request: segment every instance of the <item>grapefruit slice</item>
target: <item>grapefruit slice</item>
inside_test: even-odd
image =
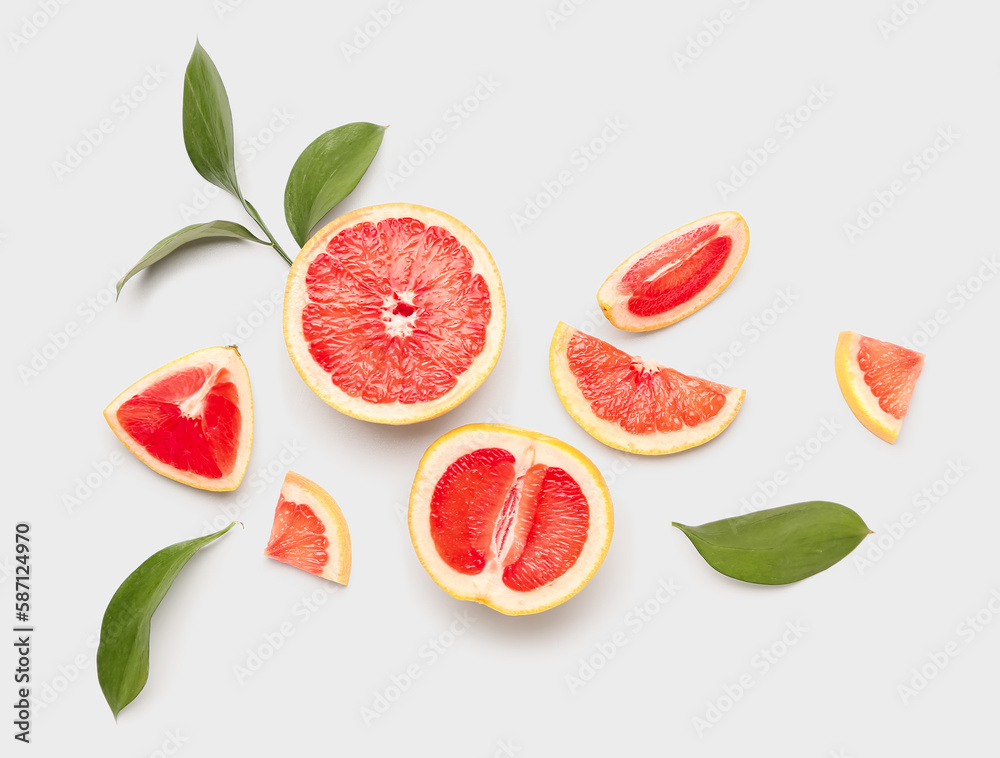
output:
[[[411,492],[409,508],[409,533],[419,560],[436,583],[455,598],[479,602],[508,615],[536,613],[558,605],[576,594],[597,571],[609,546],[613,528],[613,512],[609,491],[599,471],[582,453],[560,441],[545,435],[504,425],[476,424],[456,428],[433,443],[421,459]]]
[[[567,411],[587,432],[606,445],[628,452],[653,455],[673,453],[699,445],[717,436],[732,422],[744,401],[745,391],[684,374],[651,361],[630,355],[595,337],[587,335],[560,321],[550,346],[550,373],[557,392]]]
[[[499,356],[505,328],[505,305],[499,273],[489,252],[472,231],[451,216],[433,209],[409,204],[387,204],[360,209],[333,221],[308,241],[296,258],[288,276],[284,305],[284,334],[290,358],[309,387],[327,403],[347,415],[374,422],[402,425],[439,416],[469,396],[491,371]]]
[[[105,418],[116,435],[134,455],[155,471],[174,480],[202,489],[220,491],[234,490],[239,485],[249,460],[253,430],[252,398],[248,373],[236,346],[205,348],[178,359],[152,372],[123,391],[104,411]]]
[[[290,470],[286,475],[279,497],[269,540],[264,553],[269,557],[343,585],[348,583],[351,565],[351,546],[347,523],[340,508],[331,496],[318,485]]]
[[[695,312],[713,300],[731,281],[740,267],[748,251],[749,235],[747,224],[741,215],[735,212],[721,212],[698,220],[660,237],[631,256],[615,269],[598,291],[598,301],[606,317],[618,328],[629,331],[648,331],[668,326]]]
[[[836,376],[841,390],[851,410],[861,423],[879,437],[891,444],[896,440],[907,412],[912,393],[923,366],[926,355],[891,343],[878,340],[845,330],[839,334],[835,355]]]

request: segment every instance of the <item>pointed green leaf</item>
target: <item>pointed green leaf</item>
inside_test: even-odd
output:
[[[143,690],[148,674],[150,621],[153,614],[178,574],[192,556],[201,548],[229,531],[236,522],[232,523],[216,533],[172,545],[154,554],[129,575],[114,594],[103,617],[100,640],[96,658],[99,684],[115,717]]]
[[[292,168],[285,190],[285,214],[289,229],[301,248],[309,238],[311,231],[322,218],[354,189],[364,175],[380,147],[386,127],[364,122],[357,122],[344,125],[322,134],[303,151]]]
[[[244,227],[234,222],[217,220],[209,222],[191,225],[166,237],[151,248],[117,283],[117,297],[125,283],[137,273],[162,259],[184,245],[197,240],[213,238],[240,238],[267,245],[266,241],[261,240]]]
[[[816,574],[835,564],[851,552],[871,532],[857,513],[841,504],[823,501],[812,501],[769,509],[692,527],[676,523],[672,524],[685,533],[705,560],[720,573],[747,582],[771,585],[792,583]]]
[[[236,198],[242,198],[236,178],[232,113],[226,89],[215,64],[197,40],[195,47],[185,73],[183,104],[183,129],[185,145],[190,160],[200,175],[213,184],[232,193]]]

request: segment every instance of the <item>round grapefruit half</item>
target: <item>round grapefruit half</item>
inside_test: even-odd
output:
[[[352,557],[349,530],[341,509],[332,497],[319,485],[290,470],[286,475],[278,500],[269,541],[265,549],[266,556],[343,585],[348,583]]]
[[[284,333],[289,355],[306,384],[324,401],[347,415],[373,422],[403,424],[432,418],[449,410],[469,396],[493,369],[502,347],[506,315],[501,279],[490,253],[476,235],[462,223],[441,211],[417,205],[398,203],[363,208],[336,219],[311,238],[296,257],[288,277],[284,303]]]
[[[668,233],[650,243],[621,263],[598,290],[598,300],[604,314],[616,327],[629,331],[649,331],[673,324],[708,304],[729,284],[742,264],[749,247],[749,232],[745,220],[737,212],[720,212],[693,222]]]
[[[681,373],[654,362],[630,355],[601,340],[560,322],[551,341],[549,363],[552,380],[562,403],[573,418],[589,433],[604,444],[626,452],[655,455],[678,452],[704,443],[721,433],[734,419],[745,397],[745,391]]]
[[[850,331],[844,331],[839,335],[835,353],[836,376],[841,390],[851,410],[861,423],[880,438],[892,444],[897,438],[907,411],[915,384],[922,370],[925,355],[895,344],[870,338]]]
[[[613,533],[613,511],[610,495],[601,473],[583,454],[563,442],[542,434],[504,425],[476,424],[457,428],[434,441],[421,460],[412,487],[409,506],[409,533],[419,560],[436,583],[455,598],[479,602],[508,615],[536,613],[558,605],[576,594],[590,580],[604,559]]]
[[[253,433],[252,399],[248,371],[235,346],[208,348],[194,352],[159,368],[136,382],[121,393],[104,409],[104,416],[113,431],[133,454],[155,471],[177,481],[205,490],[226,491],[235,489],[242,479],[249,459]]]

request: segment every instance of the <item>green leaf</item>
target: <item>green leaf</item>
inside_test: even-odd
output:
[[[312,229],[326,214],[353,191],[369,167],[381,144],[386,127],[364,122],[357,122],[340,126],[321,135],[302,151],[291,170],[285,191],[285,214],[289,229],[301,248],[309,238]]]
[[[114,594],[104,614],[96,660],[100,686],[116,720],[119,712],[133,700],[144,687],[148,674],[150,620],[153,614],[178,574],[192,556],[201,548],[228,532],[236,522],[232,522],[225,528],[213,534],[172,545],[154,554],[129,575]]]
[[[185,73],[183,104],[183,127],[185,146],[190,159],[199,174],[213,184],[232,193],[236,197],[242,199],[236,178],[232,114],[227,93],[218,70],[208,54],[197,41]]]
[[[769,509],[692,527],[676,523],[672,524],[685,533],[705,560],[719,572],[742,581],[770,585],[788,584],[809,577],[830,567],[850,553],[871,532],[859,515],[846,506],[824,501],[812,501]]]
[[[266,241],[261,240],[244,227],[234,222],[217,220],[209,222],[190,225],[164,238],[151,248],[117,283],[117,297],[125,283],[137,273],[162,259],[184,245],[197,240],[215,238],[240,238],[267,245]]]

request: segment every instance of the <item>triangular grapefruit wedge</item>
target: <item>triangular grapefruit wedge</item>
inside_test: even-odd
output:
[[[619,265],[599,289],[597,297],[604,314],[616,327],[629,331],[645,331],[662,328],[682,319],[708,304],[729,284],[742,264],[749,248],[749,232],[745,220],[737,212],[720,212],[693,222],[668,233],[648,244]]]
[[[352,557],[349,530],[341,509],[331,496],[318,485],[293,471],[288,471],[277,502],[271,534],[264,553],[269,557],[343,585],[348,583]]]
[[[487,248],[469,228],[446,213],[416,204],[396,203],[361,208],[337,219],[312,236],[297,256],[287,278],[282,325],[289,355],[306,384],[324,401],[345,414],[368,421],[391,424],[407,424],[439,416],[465,399],[483,382],[499,358],[505,327],[505,303],[499,273]]]
[[[242,479],[249,459],[253,432],[252,400],[248,371],[235,346],[199,350],[163,366],[134,383],[115,398],[104,411],[104,416],[114,432],[133,454],[155,471],[174,480],[202,489],[220,491],[234,490]]]
[[[608,343],[560,322],[550,345],[550,375],[561,401],[572,417],[589,433],[604,444],[627,452],[654,455],[673,453],[703,444],[721,433],[734,419],[745,397],[745,391],[681,373],[652,361],[630,355]]]
[[[926,355],[901,346],[867,337],[850,331],[844,331],[839,335],[835,353],[836,376],[843,395],[853,413],[863,425],[879,437],[891,444],[897,439],[910,402],[913,390],[922,370]]]
[[[535,614],[564,602],[582,589],[602,563],[612,537],[613,513],[610,495],[601,473],[581,452],[556,439],[542,434],[503,425],[473,424],[450,431],[431,445],[420,462],[410,495],[409,524],[411,539],[421,564],[440,587],[458,599],[476,601],[508,615]]]

